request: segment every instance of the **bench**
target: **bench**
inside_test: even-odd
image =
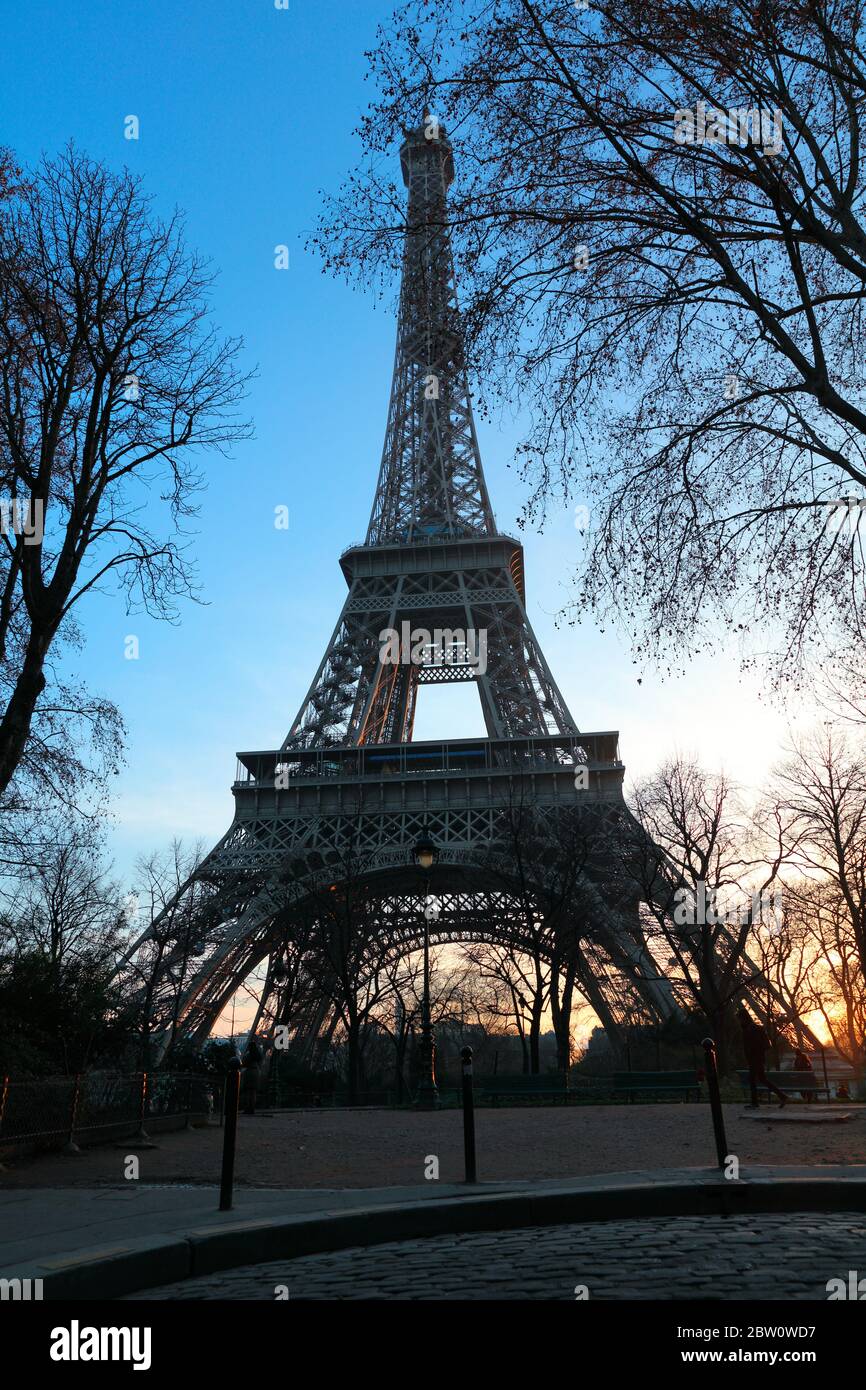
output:
[[[614,1072],[612,1090],[616,1093],[626,1092],[631,1103],[636,1095],[650,1095],[676,1093],[682,1094],[685,1101],[693,1092],[696,1099],[700,1099],[701,1091],[697,1071],[692,1069],[679,1071],[627,1072]]]
[[[266,1100],[270,1107],[279,1109],[302,1108],[343,1108],[349,1105],[348,1091],[343,1090],[309,1091],[298,1088],[281,1087],[268,1096],[259,1091],[259,1100]],[[390,1107],[394,1102],[394,1093],[383,1089],[381,1090],[359,1092],[352,1104],[356,1107],[365,1105]]]
[[[823,1093],[830,1097],[830,1087],[820,1081],[813,1071],[770,1071],[766,1073],[769,1081],[785,1093]],[[749,1074],[748,1070],[740,1070],[738,1074],[744,1093],[750,1095]],[[769,1093],[767,1086],[763,1083],[758,1083],[757,1090]]]
[[[479,1078],[476,1091],[476,1098],[480,1100],[489,1100],[495,1105],[505,1098],[522,1101],[545,1100],[567,1104],[569,1092],[567,1076],[563,1073],[541,1075],[508,1075]]]

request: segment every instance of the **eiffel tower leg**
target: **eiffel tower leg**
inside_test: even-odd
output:
[[[339,1020],[337,1011],[329,1001],[325,1001],[325,1005],[316,1031],[311,1034],[309,1047],[310,1065],[312,1069],[318,1071],[322,1069],[332,1042]]]
[[[743,992],[742,998],[747,1000],[756,1017],[765,1025],[771,1023],[770,1012],[768,1005],[768,996],[778,1008],[780,1014],[790,1025],[803,1034],[814,1048],[824,1046],[815,1034],[802,1019],[793,1014],[787,1002],[772,982],[768,980],[761,969],[751,958],[747,952],[742,952],[742,963],[752,977],[750,984]]]
[[[347,741],[361,744],[398,743],[411,741],[418,667],[406,658],[411,656],[411,641],[406,641],[402,609],[411,603],[405,596],[405,576],[399,576],[394,580],[385,580],[381,603],[387,603],[387,618],[376,635],[375,662],[370,657],[370,669],[365,671],[359,685],[352,716],[347,731]],[[380,636],[382,631],[390,632],[399,651],[390,651],[390,658],[384,661]],[[389,594],[386,588],[391,582],[394,586]],[[353,588],[353,592],[362,585],[360,580]],[[376,627],[381,621],[381,617],[376,618]]]
[[[269,954],[265,980],[261,990],[255,1014],[250,1027],[250,1032],[254,1037],[258,1032],[262,1018],[271,1000],[277,994],[272,974],[273,966],[273,956]]]
[[[640,924],[638,908],[634,907],[630,928],[617,940],[627,955],[631,966],[636,986],[655,1012],[664,1019],[682,1016],[682,1011],[677,1003],[672,985],[661,973],[646,944]]]
[[[254,953],[246,953],[238,962],[234,970],[227,977],[223,977],[221,983],[207,991],[203,998],[198,999],[194,1008],[187,1016],[187,1027],[191,1029],[191,1036],[195,1047],[198,1051],[204,1046],[219,1018],[244,980],[255,967],[258,959]]]
[[[611,1043],[613,1050],[618,1051],[622,1046],[622,1037],[617,1020],[595,973],[589,966],[582,952],[578,956],[576,975],[580,989],[598,1017],[599,1021]]]

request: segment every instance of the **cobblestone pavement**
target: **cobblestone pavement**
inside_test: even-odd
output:
[[[827,1280],[840,1277],[847,1282],[849,1269],[866,1277],[866,1214],[853,1212],[719,1217],[680,1217],[542,1227],[397,1242],[247,1266],[137,1294],[135,1299],[256,1300],[288,1299],[576,1299],[576,1286],[585,1286],[589,1300],[688,1299],[827,1300]]]

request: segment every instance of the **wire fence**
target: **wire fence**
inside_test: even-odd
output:
[[[125,1136],[131,1132],[146,1131],[147,1124],[161,1128],[169,1127],[174,1120],[209,1117],[220,1109],[223,1079],[199,1074],[148,1072],[121,1074],[96,1072],[54,1079],[14,1081],[7,1077],[0,1078],[0,1148],[11,1145],[53,1148]]]
[[[16,1081],[0,1075],[0,1153],[17,1147],[31,1150],[69,1148],[133,1136],[147,1138],[149,1128],[157,1131],[212,1119],[222,1123],[225,1078],[215,1075],[155,1071],[120,1074],[96,1072],[45,1080]],[[478,1077],[476,1105],[563,1105],[609,1104],[633,1099],[632,1090],[643,1100],[674,1099],[660,1083],[675,1078],[674,1072],[572,1076],[567,1084],[562,1077]],[[416,1098],[411,1088],[364,1090],[352,1096],[340,1088],[309,1089],[281,1082],[275,1076],[263,1080],[253,1104],[260,1109],[371,1107],[411,1107]],[[459,1089],[447,1082],[439,1087],[439,1105],[447,1109],[460,1105]],[[721,1088],[723,1100],[739,1100],[743,1083]],[[825,1090],[828,1099],[839,1099],[836,1072]],[[698,1099],[704,1090],[697,1075],[688,1084]],[[248,1093],[242,1088],[241,1107],[249,1105]],[[845,1098],[854,1094],[853,1078]],[[554,1079],[564,1082],[562,1086],[553,1086]],[[636,1085],[645,1079],[648,1089]]]

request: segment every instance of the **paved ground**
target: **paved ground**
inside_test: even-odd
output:
[[[197,1271],[293,1256],[300,1240],[314,1242],[307,1249],[347,1248],[359,1243],[360,1231],[369,1232],[369,1244],[484,1230],[518,1230],[527,1225],[635,1220],[668,1219],[672,1213],[721,1214],[719,1202],[734,1203],[733,1211],[815,1210],[865,1210],[866,1166],[745,1167],[736,1183],[726,1181],[711,1167],[525,1182],[466,1184],[426,1183],[401,1187],[324,1189],[238,1188],[232,1211],[218,1212],[219,1189],[198,1185],[124,1183],[123,1187],[10,1189],[0,1193],[0,1276],[43,1278],[54,1284],[54,1297],[103,1298],[184,1278]]]
[[[493,1299],[575,1299],[580,1285],[590,1300],[687,1299],[827,1300],[827,1280],[847,1277],[850,1269],[866,1274],[866,1214],[853,1213],[664,1218],[549,1227],[399,1242],[249,1266],[136,1294],[137,1299],[249,1300],[382,1299],[402,1300]]]
[[[280,1111],[272,1117],[240,1117],[236,1169],[236,1183],[253,1187],[320,1188],[359,1188],[420,1184],[429,1190],[434,1185],[425,1177],[429,1155],[438,1158],[440,1182],[463,1180],[462,1118],[460,1112],[417,1113],[380,1110]],[[484,1109],[477,1112],[479,1176],[486,1181],[544,1180],[623,1171],[711,1165],[716,1159],[708,1104],[671,1104]],[[125,1155],[139,1153],[141,1183],[219,1182],[222,1130],[216,1127],[159,1135],[157,1149],[137,1149],[133,1140],[87,1150],[76,1156],[53,1154],[10,1162],[0,1174],[0,1187],[95,1187],[103,1184],[124,1185]],[[736,1104],[725,1106],[729,1150],[744,1165],[814,1165],[866,1163],[866,1107],[859,1107],[851,1122],[825,1125],[761,1122]]]

